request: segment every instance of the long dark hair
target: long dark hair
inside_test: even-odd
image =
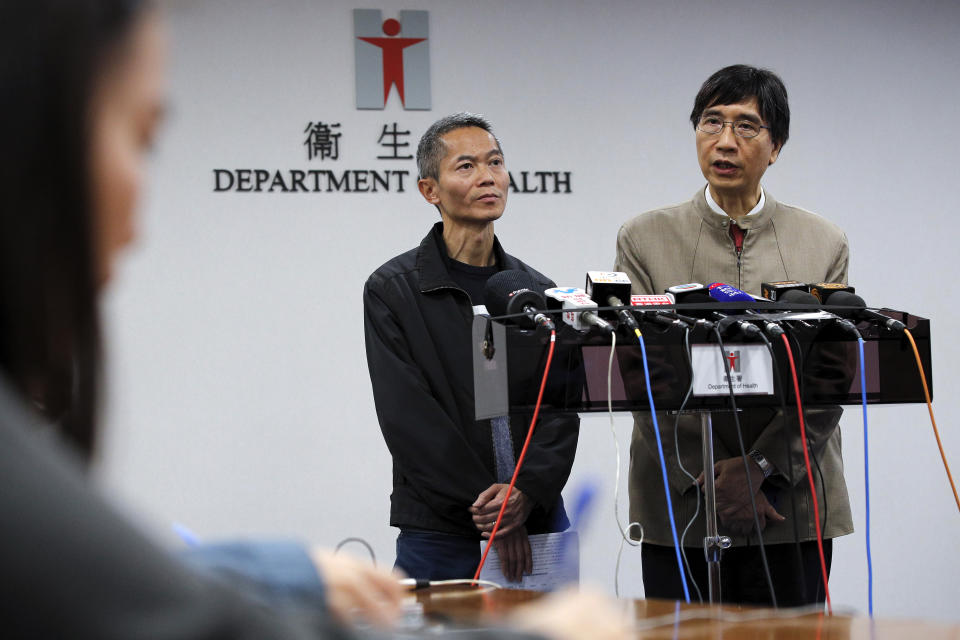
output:
[[[0,368],[4,377],[59,426],[63,433],[89,457],[94,447],[100,356],[100,342],[90,180],[90,98],[103,63],[129,30],[145,3],[141,0],[31,0],[27,2],[4,2],[0,12]]]

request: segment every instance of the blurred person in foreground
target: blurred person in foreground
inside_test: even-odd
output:
[[[2,624],[5,636],[46,638],[352,638],[362,633],[342,623],[356,611],[372,622],[388,624],[398,615],[401,593],[395,577],[350,560],[291,542],[246,542],[195,548],[181,559],[157,547],[90,487],[85,469],[95,446],[100,350],[97,298],[111,275],[118,252],[133,239],[135,209],[144,157],[164,112],[165,35],[153,4],[136,0],[34,0],[0,5],[0,194],[0,510],[5,515],[0,534]],[[549,633],[553,627],[534,611],[534,625]]]

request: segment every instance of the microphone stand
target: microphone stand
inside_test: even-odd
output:
[[[704,490],[706,533],[703,542],[704,551],[708,572],[708,581],[709,603],[719,603],[721,599],[721,570],[720,563],[722,551],[730,547],[733,541],[727,536],[720,536],[717,522],[715,481],[713,471],[714,464],[712,414],[710,410],[700,411],[701,423],[703,467],[704,471]]]

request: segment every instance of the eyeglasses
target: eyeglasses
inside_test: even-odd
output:
[[[716,115],[703,115],[700,119],[697,125],[697,129],[708,134],[720,134],[726,124],[730,124],[735,135],[744,138],[753,138],[759,135],[762,129],[771,129],[768,126],[760,125],[748,120],[727,121],[723,121],[721,117]]]

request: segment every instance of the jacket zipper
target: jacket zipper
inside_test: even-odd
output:
[[[742,289],[742,260],[743,244],[748,230],[740,229],[736,222],[731,220],[729,233],[735,251],[737,263],[737,288]],[[740,232],[740,234],[735,235],[732,230],[735,225]]]
[[[741,258],[743,251],[743,245],[741,245],[740,251],[738,255],[738,278],[741,282],[738,288],[743,288],[742,284],[741,263]],[[745,239],[747,234],[749,233],[749,228],[744,230],[743,242],[745,243]]]

